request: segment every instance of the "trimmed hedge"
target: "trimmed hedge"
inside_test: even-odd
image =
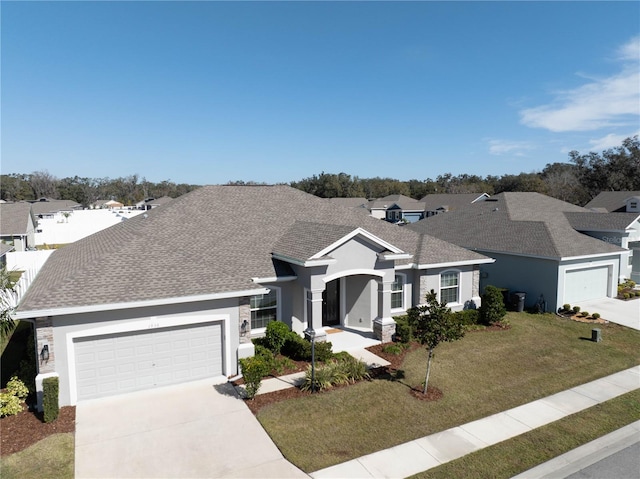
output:
[[[43,398],[44,422],[47,423],[55,421],[59,414],[59,381],[58,377],[48,377],[43,380]]]

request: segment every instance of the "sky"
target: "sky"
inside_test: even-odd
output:
[[[384,177],[423,180],[447,173],[485,176],[540,171],[549,163],[567,162],[570,150],[601,152],[640,132],[640,2],[500,2],[211,2],[129,1],[111,2],[1,2],[1,174],[47,171],[56,177],[116,178],[136,174],[153,182],[220,184],[232,181],[286,183],[319,174],[342,172],[362,178]]]

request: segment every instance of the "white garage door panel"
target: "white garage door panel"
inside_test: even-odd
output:
[[[74,340],[77,392],[79,400],[99,397],[178,383],[222,374],[222,326],[220,322],[216,322],[139,332],[124,333],[84,338]]]
[[[572,304],[576,302],[603,298],[607,297],[608,275],[608,267],[600,267],[598,268],[592,268],[569,271],[566,272],[564,303]]]

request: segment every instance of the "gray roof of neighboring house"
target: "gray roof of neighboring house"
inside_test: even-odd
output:
[[[35,226],[35,220],[32,211],[31,204],[27,202],[19,202],[15,203],[0,203],[0,235],[24,235],[28,233],[29,220],[29,216],[31,216]]]
[[[67,211],[82,208],[80,204],[70,200],[48,200],[46,201],[38,201],[31,203],[31,207],[33,212],[36,216],[44,214],[51,214],[62,211]]]
[[[153,205],[160,206],[168,203],[174,200],[170,197],[165,195],[159,198],[155,199],[149,201],[148,204]]]
[[[433,216],[404,227],[428,234],[473,250],[500,252],[551,258],[562,258],[624,251],[618,247],[580,233],[573,228],[564,213],[581,213],[589,210],[537,193],[501,193],[488,200],[475,203],[463,209]]]
[[[0,256],[3,256],[14,249],[14,246],[7,244],[3,243],[0,243]]]
[[[453,211],[470,205],[479,198],[483,196],[489,196],[484,193],[463,193],[459,194],[429,194],[419,200],[425,204],[425,211],[435,211],[440,208],[444,209],[447,211]]]
[[[424,205],[420,202],[412,198],[399,194],[394,195],[389,195],[385,197],[369,201],[368,208],[369,210],[374,209],[386,209],[396,204],[403,210],[422,211],[424,210]]]
[[[623,231],[632,226],[633,222],[640,221],[640,213],[609,213],[587,212],[564,213],[573,228],[579,231]]]
[[[316,253],[330,242],[359,227],[416,257],[410,261],[434,258],[436,263],[462,261],[485,261],[486,257],[365,215],[354,209],[340,207],[291,187],[279,186],[208,186],[197,189],[143,215],[136,216],[54,252],[40,272],[19,306],[19,311],[32,311],[188,297],[260,289],[250,278],[266,278],[290,274],[290,270],[271,255],[276,251],[302,257]]]
[[[355,197],[353,198],[327,198],[326,200],[333,204],[349,207],[356,208],[361,207],[365,208],[368,204],[368,200],[363,197]]]
[[[585,208],[604,208],[609,212],[624,212],[626,209],[625,201],[631,197],[640,196],[640,191],[604,191],[599,194],[588,203],[585,206]]]

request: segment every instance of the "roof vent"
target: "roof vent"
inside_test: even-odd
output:
[[[493,209],[494,212],[499,211],[499,207],[498,209],[497,207]]]

